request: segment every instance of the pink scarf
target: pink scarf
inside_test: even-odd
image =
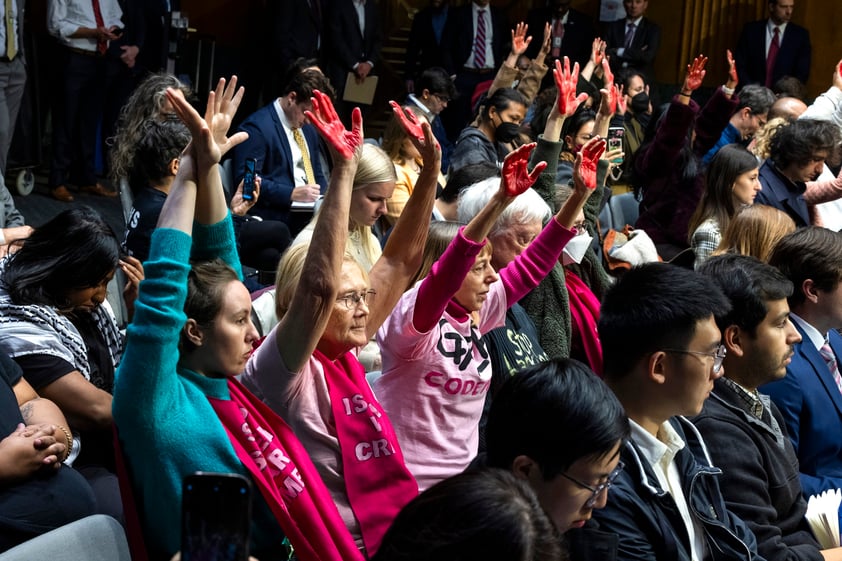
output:
[[[590,367],[601,378],[603,374],[603,361],[601,343],[597,331],[597,325],[600,315],[600,302],[586,284],[576,275],[570,271],[565,269],[566,286],[568,291],[573,337],[578,339]]]
[[[208,398],[223,425],[240,460],[249,471],[294,549],[296,556],[303,561],[363,561],[363,557],[347,529],[318,473],[305,450],[287,424],[234,379],[228,379],[230,400]]]
[[[417,483],[406,467],[393,427],[374,396],[366,380],[363,367],[350,351],[335,361],[331,361],[317,349],[313,356],[322,364],[330,396],[337,436],[341,451],[346,490],[352,510],[359,522],[368,557],[375,555],[385,533],[400,510],[418,494]]]

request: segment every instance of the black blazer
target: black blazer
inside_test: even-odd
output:
[[[278,3],[270,3],[271,11],[272,40],[273,51],[283,72],[293,61],[300,57],[314,58],[318,56],[319,37],[322,32],[323,22],[319,19],[311,8],[308,0],[288,0]],[[323,15],[328,0],[320,0],[320,5]]]
[[[367,0],[365,7],[365,35],[360,32],[357,13],[351,0],[331,0],[323,3],[324,24],[323,51],[327,69],[327,74],[338,94],[343,90],[347,74],[352,71],[355,64],[368,61],[372,62],[377,70],[382,44],[382,33],[379,9],[375,0]]]
[[[798,228],[811,225],[807,204],[802,196],[805,190],[804,183],[796,184],[784,177],[775,167],[769,159],[760,167],[759,178],[762,188],[754,202],[774,207],[788,214],[793,220]]]
[[[567,23],[565,24],[559,58],[566,56],[573,62],[579,62],[582,67],[588,62],[595,33],[592,19],[587,15],[576,10],[569,9]],[[528,34],[532,36],[532,41],[525,54],[533,59],[538,53],[541,47],[543,36],[544,24],[552,23],[553,15],[549,7],[532,9],[527,16]],[[552,69],[552,57],[548,55],[546,63]]]
[[[405,79],[414,80],[425,70],[432,67],[444,67],[444,59],[442,46],[436,39],[432,24],[433,9],[428,6],[417,13],[413,20],[407,44],[405,66]],[[442,39],[443,44],[445,36],[443,30]],[[447,8],[448,17],[451,9]]]
[[[740,36],[735,54],[736,63],[741,85],[750,84],[766,84],[766,51],[765,44],[767,20],[762,20],[748,23],[744,27]],[[808,81],[811,61],[811,47],[809,33],[806,29],[790,22],[786,26],[773,70],[772,83],[784,76],[792,76],[804,83]]]
[[[472,11],[472,2],[464,6],[453,8],[449,14],[443,38],[445,68],[453,75],[464,67],[473,50],[474,34]],[[495,68],[501,66],[511,42],[511,30],[504,14],[499,8],[489,7],[492,23],[492,48]]]
[[[654,68],[653,64],[660,44],[661,36],[661,31],[659,26],[644,16],[640,21],[637,28],[630,48],[625,50],[622,56],[617,55],[617,49],[624,46],[627,25],[626,20],[622,19],[607,24],[605,40],[607,44],[606,52],[610,57],[611,66],[614,73],[619,72],[623,67],[623,63],[643,73],[647,79],[647,83],[652,83],[654,79]]]

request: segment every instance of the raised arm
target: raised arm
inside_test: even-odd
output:
[[[237,89],[237,78],[233,76],[227,88],[224,78],[219,81],[216,90],[209,93],[204,118],[184,99],[169,98],[175,111],[191,132],[191,146],[194,158],[197,183],[192,255],[194,259],[206,260],[221,258],[242,277],[241,267],[223,188],[218,163],[223,155],[234,146],[247,138],[247,133],[241,132],[229,138],[227,132],[243,94],[243,88]]]
[[[341,270],[348,234],[349,212],[354,178],[362,149],[363,139],[362,118],[359,109],[355,108],[352,114],[352,131],[345,130],[328,96],[316,90],[313,100],[313,110],[306,115],[325,140],[330,150],[334,164],[329,186],[321,207],[298,284],[288,310],[276,328],[275,341],[285,366],[291,373],[300,371],[314,351],[334,307],[339,288]]]
[[[402,126],[422,157],[423,167],[415,187],[398,220],[380,257],[369,272],[370,284],[378,293],[370,308],[370,314],[366,323],[366,330],[369,338],[373,336],[391,312],[421,264],[434,203],[437,183],[441,167],[441,149],[433,134],[429,122],[420,123],[413,113],[404,111],[393,100],[392,107]]]
[[[535,143],[522,146],[509,154],[504,161],[500,189],[453,240],[442,256],[435,264],[419,288],[412,319],[414,328],[421,333],[429,332],[441,317],[449,301],[458,290],[471,267],[488,234],[501,214],[513,199],[530,187],[546,166],[546,162],[538,163],[531,172],[527,171],[527,164]]]
[[[586,143],[576,157],[574,165],[574,191],[555,216],[528,247],[499,273],[505,288],[509,305],[518,301],[536,286],[550,271],[558,260],[564,247],[574,234],[572,227],[588,199],[595,190],[597,182],[597,168],[598,162],[605,149],[605,141],[596,137]]]

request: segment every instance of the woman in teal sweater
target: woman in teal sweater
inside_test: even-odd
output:
[[[168,558],[180,548],[180,513],[182,478],[196,471],[233,472],[250,477],[255,489],[251,534],[252,553],[263,561],[289,558],[285,534],[301,560],[362,560],[307,455],[286,425],[232,378],[241,372],[258,335],[250,319],[250,296],[244,287],[231,224],[216,163],[226,151],[246,138],[244,132],[227,139],[226,132],[242,96],[234,78],[226,89],[223,80],[209,96],[205,120],[171,89],[166,95],[191,132],[192,140],[182,157],[178,173],[152,238],[149,258],[115,385],[113,412],[150,558]],[[350,190],[350,185],[331,185],[332,191]],[[355,159],[343,163],[353,167]]]

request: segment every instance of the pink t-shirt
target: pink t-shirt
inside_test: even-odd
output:
[[[306,450],[324,482],[346,526],[359,547],[363,547],[361,529],[350,505],[342,472],[341,452],[331,406],[329,392],[321,363],[311,356],[300,372],[290,372],[284,364],[275,339],[277,330],[273,329],[249,360],[242,378],[243,384],[262,400],[288,423]]]
[[[421,491],[448,477],[462,472],[476,455],[478,446],[478,426],[491,376],[491,367],[485,345],[481,340],[482,334],[504,324],[507,307],[505,289],[502,282],[498,281],[490,286],[488,296],[480,310],[480,326],[473,325],[470,319],[459,322],[446,312],[436,326],[427,333],[419,333],[413,326],[412,320],[419,284],[403,295],[397,306],[376,335],[382,354],[384,368],[382,376],[373,383],[374,392],[394,425],[409,471],[415,476]]]

